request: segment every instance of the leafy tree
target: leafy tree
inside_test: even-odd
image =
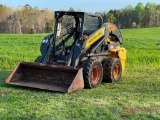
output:
[[[140,1],[140,4],[139,2],[135,8],[135,13],[137,21],[136,19],[136,21],[139,26],[142,26],[142,21],[144,17],[144,14],[145,10],[144,12],[145,8],[144,6]]]
[[[74,12],[75,11],[74,8],[71,7],[69,10],[69,11]]]
[[[0,13],[4,12],[5,10],[5,6],[1,4],[0,5]]]
[[[53,22],[55,21],[51,20],[48,20],[50,21],[46,22],[46,31],[44,32],[48,33],[53,32]]]
[[[108,12],[110,13],[107,13],[106,17],[106,21],[113,23],[117,20],[116,19],[114,15],[115,14]]]
[[[20,6],[16,8],[8,7],[4,5],[0,4],[0,33],[36,33],[51,32],[53,31],[54,17],[54,12],[46,8],[46,9],[41,10],[37,7],[31,7],[28,3],[24,6]],[[111,10],[107,12],[95,12],[95,14],[98,14],[102,16],[104,22],[110,22],[115,24],[120,28],[126,28],[153,27],[160,27],[160,4],[150,3],[148,2],[145,6],[140,2],[134,7],[130,5],[129,5],[122,9],[118,10]],[[68,10],[74,12],[75,11],[72,7]],[[78,12],[82,11],[79,9],[77,9]]]

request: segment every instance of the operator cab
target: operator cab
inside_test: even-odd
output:
[[[54,50],[53,56],[54,54],[54,60],[52,61],[62,64],[66,64],[68,60],[71,50],[74,44],[78,41],[84,42],[88,37],[90,35],[96,31],[102,24],[102,20],[100,16],[96,15],[89,14],[82,12],[68,12],[56,11],[55,14],[55,20],[54,34],[54,38],[53,38],[55,42],[54,44],[54,46],[55,44],[53,52]]]

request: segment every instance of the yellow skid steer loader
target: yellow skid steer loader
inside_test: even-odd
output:
[[[93,88],[98,87],[102,81],[107,82],[118,82],[120,79],[125,67],[126,53],[126,49],[119,46],[123,43],[121,33],[115,25],[111,23],[103,23],[102,18],[98,15],[94,14],[90,14],[82,12],[73,12],[55,11],[55,18],[54,33],[47,36],[43,39],[40,47],[41,55],[33,62],[22,62],[18,65],[7,79],[5,83],[21,86],[36,88],[54,91],[68,92],[69,93],[76,90],[83,89],[84,87]]]

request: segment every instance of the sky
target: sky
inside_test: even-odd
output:
[[[7,5],[5,6],[15,7],[15,8],[21,5],[23,6],[27,4],[28,4],[33,7],[38,6],[40,9],[49,8],[49,9],[54,11],[59,10],[69,10],[70,7],[74,8],[74,10],[81,9],[81,11],[94,13],[97,12],[106,12],[112,9],[118,9],[124,8],[128,5],[132,5],[134,7],[140,2],[144,4],[142,5],[146,5],[148,2],[153,3],[160,4],[160,0],[0,0],[0,4]]]

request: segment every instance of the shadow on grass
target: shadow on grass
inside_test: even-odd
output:
[[[0,87],[8,87],[8,86],[5,82],[5,81],[9,75],[10,75],[11,71],[0,71]],[[10,85],[9,84],[9,86],[10,86]]]

